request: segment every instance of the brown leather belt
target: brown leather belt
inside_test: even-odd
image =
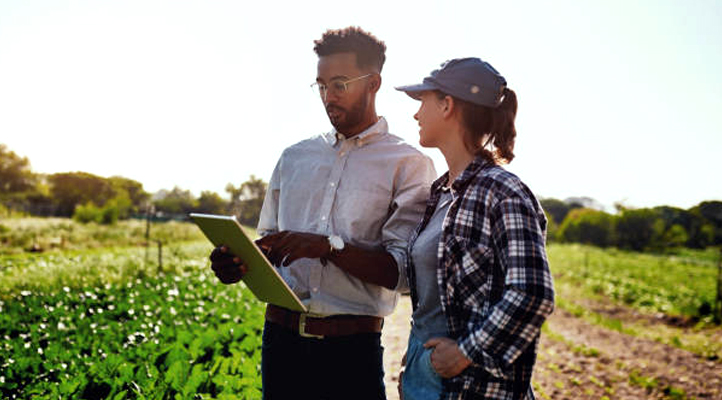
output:
[[[269,304],[266,310],[266,320],[273,323],[280,325],[304,337],[322,338],[327,337],[335,337],[351,335],[363,333],[380,333],[383,325],[383,318],[372,316],[340,315],[325,317],[312,317],[308,314],[292,311],[275,305]]]

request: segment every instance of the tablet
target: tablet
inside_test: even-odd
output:
[[[246,285],[259,300],[289,309],[301,312],[308,312],[306,308],[257,246],[246,234],[234,216],[191,213],[190,217],[198,225],[205,235],[215,246],[226,245],[232,254],[239,256],[247,264],[248,270],[242,279]]]

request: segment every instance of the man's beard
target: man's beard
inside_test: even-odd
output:
[[[326,108],[327,114],[331,123],[338,133],[347,133],[352,129],[359,125],[364,118],[367,110],[367,106],[366,97],[361,97],[356,103],[352,104],[349,110],[339,107],[334,104],[329,104]]]

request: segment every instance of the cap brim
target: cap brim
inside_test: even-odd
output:
[[[411,97],[417,100],[422,92],[427,91],[436,90],[437,88],[427,83],[420,83],[422,84],[408,85],[395,87],[396,90],[402,91]]]

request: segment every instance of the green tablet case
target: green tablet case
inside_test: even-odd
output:
[[[241,226],[233,216],[191,213],[190,216],[214,246],[226,245],[231,253],[241,258],[248,267],[248,271],[242,279],[246,285],[259,300],[289,309],[301,312],[307,312],[307,309],[256,245],[246,234]]]

